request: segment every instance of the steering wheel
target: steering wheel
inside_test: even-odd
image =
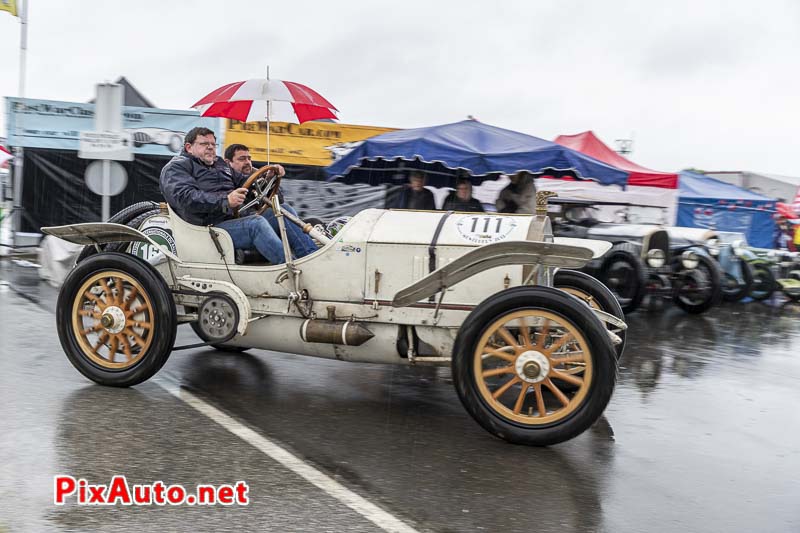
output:
[[[246,201],[241,207],[234,210],[234,218],[238,218],[247,210],[254,208],[256,214],[260,215],[271,207],[271,200],[278,193],[282,176],[278,174],[278,165],[267,165],[262,167],[252,174],[241,187],[248,190]]]

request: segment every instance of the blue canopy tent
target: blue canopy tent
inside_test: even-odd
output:
[[[699,174],[683,170],[679,176],[679,201],[677,225],[687,227],[711,228],[721,231],[740,232],[746,234],[748,243],[752,246],[764,248],[773,248],[776,229],[774,217],[777,201],[742,188]]]
[[[525,134],[492,126],[473,120],[465,120],[458,123],[390,132],[367,139],[341,159],[326,168],[329,181],[337,179],[345,183],[368,183],[374,185],[397,182],[397,178],[405,180],[404,171],[418,169],[426,171],[428,185],[439,187],[453,186],[455,176],[469,177],[476,185],[487,179],[495,179],[499,173],[512,174],[521,171],[552,176],[594,180],[605,185],[614,184],[625,186],[628,173],[561,145]]]

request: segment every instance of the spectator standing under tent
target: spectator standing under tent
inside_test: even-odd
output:
[[[498,212],[504,213],[535,214],[535,188],[533,175],[526,171],[521,171],[510,176],[511,183],[502,190],[496,202]]]

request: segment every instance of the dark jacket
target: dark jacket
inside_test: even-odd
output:
[[[418,192],[414,191],[407,185],[388,190],[385,205],[386,209],[402,209],[425,210],[436,210],[433,193],[429,190],[425,188]]]
[[[210,168],[199,159],[184,151],[179,155],[173,157],[161,171],[160,180],[160,189],[167,202],[184,221],[197,225],[208,225],[215,224],[232,217],[232,211],[228,203],[227,195],[244,183],[247,177],[232,170],[219,156]]]
[[[476,199],[472,197],[468,200],[464,201],[458,198],[455,192],[451,192],[447,197],[444,202],[442,210],[449,211],[474,212],[483,212],[485,211],[481,203]]]

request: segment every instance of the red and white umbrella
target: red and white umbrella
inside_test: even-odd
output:
[[[201,112],[201,116],[229,118],[244,122],[277,120],[302,123],[313,120],[326,119],[336,119],[336,108],[317,92],[302,84],[287,81],[266,79],[262,78],[236,82],[219,87],[201,99],[192,106]]]

